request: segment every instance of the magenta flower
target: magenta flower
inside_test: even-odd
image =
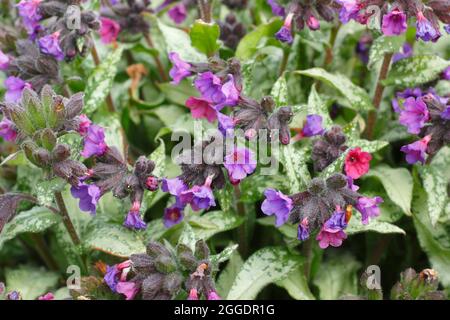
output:
[[[285,15],[285,11],[284,7],[279,4],[276,0],[267,0],[267,2],[270,6],[273,14],[277,16],[284,17]]]
[[[101,156],[107,151],[108,147],[105,142],[105,138],[104,129],[94,124],[89,126],[87,133],[84,137],[84,142],[83,140],[84,147],[81,153],[82,157],[88,158],[92,156]]]
[[[380,208],[377,206],[384,201],[381,197],[378,196],[373,198],[365,197],[361,197],[358,199],[358,203],[356,204],[356,208],[361,214],[361,219],[363,224],[368,224],[369,222],[369,218],[373,218],[378,217],[380,213]]]
[[[180,24],[185,21],[185,20],[187,16],[187,11],[185,5],[182,3],[179,4],[171,8],[168,12],[169,17],[177,24]]]
[[[23,89],[27,87],[27,88],[31,88],[30,84],[17,77],[11,76],[10,76],[5,80],[4,84],[6,91],[4,99],[5,99],[5,102],[10,102],[14,103],[18,102],[21,98]]]
[[[198,293],[197,289],[193,288],[192,288],[189,293],[187,300],[199,300]]]
[[[382,27],[382,31],[384,35],[391,36],[400,35],[406,32],[407,26],[407,17],[405,13],[400,11],[397,7],[387,14],[383,16]]]
[[[88,130],[89,128],[92,123],[90,119],[84,114],[81,114],[81,115],[77,117],[78,124],[77,131],[81,136],[85,136],[88,132]]]
[[[308,239],[310,235],[309,228],[309,222],[307,217],[305,217],[298,226],[298,236],[297,236],[299,240],[304,241]]]
[[[348,176],[347,175],[348,188],[353,191],[356,192],[358,191],[360,187],[354,184],[354,182],[353,178],[352,178]]]
[[[352,19],[356,20],[362,7],[362,5],[361,0],[338,0],[336,1],[342,5],[341,9],[339,13],[339,17],[342,23],[347,23]]]
[[[15,124],[11,121],[5,117],[4,116],[1,122],[0,120],[0,135],[4,140],[9,141],[14,141],[16,138],[18,133],[16,130]]]
[[[154,192],[154,191],[158,190],[159,186],[159,182],[158,178],[157,178],[153,176],[148,176],[145,182],[145,188],[150,191]]]
[[[96,206],[98,202],[101,195],[100,188],[94,184],[87,184],[81,181],[77,187],[73,186],[71,188],[71,193],[73,197],[79,199],[79,209],[85,212],[89,212],[93,215],[97,214],[96,213]]]
[[[336,232],[330,232],[323,229],[319,232],[319,233],[316,238],[317,241],[319,241],[319,247],[323,249],[327,249],[330,245],[334,247],[338,247],[342,245],[343,240],[347,239],[347,235],[344,231],[340,230]]]
[[[125,295],[126,299],[127,300],[131,300],[135,297],[139,290],[139,286],[138,288],[135,283],[130,281],[128,282],[124,281],[122,282],[118,282],[116,286],[116,292],[121,294]]]
[[[216,205],[214,196],[210,186],[212,181],[212,177],[208,177],[204,185],[202,186],[193,186],[192,188],[182,192],[180,196],[181,203],[190,204],[193,211],[198,211],[202,209],[206,210]]]
[[[283,25],[279,31],[275,34],[276,39],[277,39],[282,42],[284,42],[290,44],[293,42],[292,29],[292,20],[294,15],[293,13],[289,13],[286,18]]]
[[[170,69],[169,74],[173,80],[171,83],[176,85],[178,84],[184,79],[192,75],[191,70],[190,72],[191,65],[180,58],[179,54],[174,52],[170,52],[172,53],[169,53],[169,60],[172,62],[173,66],[171,70]]]
[[[353,179],[358,179],[369,171],[370,165],[370,161],[373,159],[370,153],[362,151],[360,146],[349,151],[345,159],[345,164],[344,168],[347,176]]]
[[[207,300],[221,300],[220,296],[216,293],[218,292],[212,291],[208,294]]]
[[[408,132],[414,134],[418,134],[427,121],[430,119],[429,112],[425,103],[421,97],[415,99],[412,97],[406,99],[404,103],[404,110],[400,111],[399,123],[403,125],[408,128]]]
[[[38,41],[40,49],[42,53],[50,55],[60,61],[64,59],[64,54],[60,46],[59,42],[60,32],[54,32],[54,33],[43,37],[38,40],[40,41]]]
[[[395,63],[403,59],[405,59],[411,57],[413,54],[413,50],[412,46],[408,43],[406,42],[403,46],[401,52],[396,53],[393,57],[393,63]]]
[[[320,115],[312,114],[314,115],[309,115],[306,117],[306,121],[304,127],[302,128],[302,132],[303,136],[308,137],[310,137],[323,134],[324,130],[325,131],[322,125],[322,118]]]
[[[425,163],[426,153],[427,148],[429,143],[431,139],[431,136],[425,136],[424,138],[413,143],[408,145],[403,146],[400,150],[406,154],[406,161],[410,164],[414,164],[418,162]]]
[[[39,297],[38,296],[38,300],[47,301],[56,299],[55,298],[53,294],[54,293],[49,292],[50,293],[46,293],[46,294]]]
[[[137,201],[136,200],[129,211],[123,224],[126,227],[130,229],[141,230],[146,228],[146,224],[142,219],[140,213],[141,204]]]
[[[266,198],[263,202],[261,208],[262,212],[267,215],[276,215],[276,226],[278,227],[284,224],[288,220],[289,214],[293,207],[293,202],[291,198],[283,194],[282,192],[270,188],[265,190],[264,194]]]
[[[237,184],[247,176],[254,172],[257,164],[252,151],[246,148],[234,147],[234,150],[224,157],[224,166],[227,170],[231,181],[233,184]]]
[[[310,29],[314,31],[320,29],[320,23],[318,19],[313,15],[310,15],[306,21],[306,23],[309,28]]]
[[[209,122],[214,122],[217,118],[217,112],[216,110],[211,103],[207,100],[202,98],[190,97],[186,102],[186,107],[188,107],[191,111],[192,117],[195,119],[200,119],[205,118]]]
[[[221,103],[225,100],[225,96],[222,90],[222,86],[221,79],[212,73],[213,72],[207,71],[209,72],[202,73],[198,76],[194,83],[197,90],[201,93],[202,97],[207,100],[212,102],[213,104],[217,104]]]
[[[180,223],[183,219],[184,217],[183,208],[179,208],[176,204],[164,210],[163,222],[165,227],[168,228]]]
[[[416,25],[417,29],[416,34],[416,38],[420,38],[424,41],[437,41],[441,35],[439,31],[440,30],[436,30],[432,23],[427,19],[421,11],[418,11],[416,19],[417,17]]]
[[[100,33],[101,41],[106,44],[108,44],[116,41],[120,31],[120,24],[115,21],[111,19],[103,17],[100,18],[101,24],[101,28],[99,32]]]
[[[5,54],[0,50],[0,70],[6,70],[9,66],[10,61],[10,57],[9,56]]]

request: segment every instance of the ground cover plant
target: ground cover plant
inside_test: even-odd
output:
[[[344,299],[445,300],[450,295],[450,0],[240,0],[3,0],[0,7],[0,300],[93,300]]]

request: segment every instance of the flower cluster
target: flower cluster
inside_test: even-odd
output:
[[[444,29],[450,31],[449,25],[450,21],[449,17],[450,5],[445,1],[430,1],[425,4],[419,0],[408,1],[408,0],[387,1],[379,0],[336,0],[341,6],[339,13],[339,17],[342,23],[346,23],[353,20],[365,25],[370,23],[374,20],[379,19],[376,23],[384,35],[391,36],[399,35],[406,32],[408,25],[408,20],[415,18],[416,24],[416,37],[426,41],[437,41],[441,36],[440,21],[446,25]],[[372,10],[375,6],[380,10]]]
[[[432,88],[425,91],[418,88],[413,89],[408,89],[402,92],[396,93],[396,98],[392,102],[394,111],[399,114],[399,123],[407,128],[408,132],[412,134],[418,135],[421,139],[411,144],[403,146],[400,150],[406,154],[406,160],[410,165],[418,162],[425,163],[427,155],[434,155],[444,146],[450,144],[450,100],[436,94]]]
[[[309,238],[312,233],[318,230],[316,238],[319,242],[320,248],[326,248],[330,245],[334,247],[339,247],[347,236],[345,230],[352,215],[352,208],[355,207],[361,214],[362,224],[368,224],[370,218],[375,218],[380,214],[380,210],[378,206],[383,200],[379,197],[371,198],[359,194],[351,179],[341,174],[336,174],[324,180],[320,178],[314,178],[310,183],[306,191],[291,195],[285,195],[281,192],[273,189],[268,189],[264,192],[266,198],[262,204],[261,208],[264,214],[269,215],[275,215],[276,219],[276,226],[280,226],[288,222],[298,224],[298,239],[303,241]]]
[[[446,300],[446,293],[438,289],[439,285],[438,273],[432,269],[425,269],[418,273],[413,268],[409,268],[400,274],[400,280],[394,286],[391,291],[391,298],[397,300]]]
[[[141,295],[143,300],[167,300],[172,299],[176,296],[184,289],[187,294],[189,300],[198,300],[201,294],[208,300],[215,300],[220,299],[216,292],[212,276],[213,268],[209,258],[209,249],[204,241],[201,240],[196,243],[195,253],[187,246],[179,243],[176,249],[176,253],[157,242],[148,243],[146,254],[132,254],[129,260],[113,266],[108,266],[104,279],[105,282],[114,293],[123,294],[127,300],[133,299],[137,294]]]

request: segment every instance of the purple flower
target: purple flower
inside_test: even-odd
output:
[[[310,137],[323,134],[324,130],[324,129],[322,125],[323,118],[319,115],[314,114],[312,115],[307,115],[305,124],[302,130],[303,136],[308,137]]]
[[[448,24],[444,26],[444,30],[449,34],[450,34],[450,24]]]
[[[38,40],[40,41],[38,41],[40,49],[42,53],[50,55],[60,61],[64,59],[64,54],[60,46],[59,41],[60,32],[54,32],[54,33],[43,37]]]
[[[356,47],[356,52],[361,61],[365,64],[367,64],[369,60],[369,54],[371,46],[373,42],[373,37],[369,34],[364,34],[359,40]]]
[[[82,157],[88,158],[95,155],[97,156],[101,156],[107,151],[108,147],[105,142],[105,138],[104,129],[101,127],[93,124],[89,126],[87,133],[84,137],[83,143],[84,145],[83,151],[81,153]]]
[[[324,230],[328,232],[335,233],[341,230],[344,230],[347,226],[346,215],[344,211],[339,208],[337,208],[335,212],[333,214],[324,224],[322,228]]]
[[[17,291],[12,291],[7,294],[7,299],[10,300],[21,300],[21,296],[19,292]]]
[[[227,133],[232,133],[235,125],[233,118],[227,115],[220,113],[222,112],[217,112],[218,126],[219,131],[225,136],[227,136]]]
[[[224,102],[225,96],[222,90],[222,86],[221,79],[209,71],[204,73],[199,74],[199,75],[195,81],[195,86],[202,96],[205,99],[212,102],[214,104],[218,104]]]
[[[104,276],[104,281],[113,292],[116,292],[116,288],[119,281],[119,276],[120,272],[117,267],[117,265],[109,266],[108,264],[107,269],[107,270]]]
[[[190,189],[182,192],[180,196],[180,199],[182,203],[190,204],[193,210],[196,211],[203,209],[207,210],[211,207],[216,205],[214,196],[210,186],[212,179],[211,177],[208,177],[204,185],[202,186],[194,186]]]
[[[450,106],[448,106],[441,114],[441,118],[445,120],[450,120]],[[1,129],[1,125],[0,127]]]
[[[369,222],[369,218],[374,218],[380,215],[380,208],[377,206],[384,201],[381,197],[378,196],[373,198],[365,197],[361,197],[358,199],[358,203],[356,204],[356,208],[361,214],[361,219],[363,224],[368,224]]]
[[[182,208],[179,208],[176,204],[164,210],[163,222],[165,227],[169,228],[179,223],[183,220],[184,216]]]
[[[146,228],[146,224],[142,219],[140,214],[140,210],[141,204],[137,201],[135,201],[132,206],[126,217],[126,218],[123,224],[126,227],[130,229],[140,230]]]
[[[167,192],[176,197],[176,205],[180,208],[182,208],[186,205],[181,201],[180,197],[181,193],[187,190],[188,190],[188,186],[180,179],[177,177],[178,178],[168,179],[163,179],[161,187],[163,192]]]
[[[232,152],[225,156],[224,160],[224,166],[227,170],[231,181],[233,184],[237,184],[247,176],[254,172],[256,168],[256,162],[253,152],[246,148],[235,147]]]
[[[339,17],[342,23],[347,23],[352,19],[357,19],[360,9],[361,11],[362,5],[360,0],[338,0],[336,1],[342,5],[339,15]]]
[[[425,136],[424,138],[413,143],[408,145],[403,146],[400,150],[406,154],[406,161],[410,164],[414,164],[418,162],[425,163],[426,152],[428,145],[429,141],[431,140],[431,136]]]
[[[79,209],[85,212],[89,212],[94,216],[96,212],[96,206],[98,202],[101,195],[100,188],[94,184],[87,184],[81,181],[77,187],[73,186],[71,188],[71,193],[73,197],[79,199]]]
[[[443,71],[442,75],[442,79],[450,81],[450,67],[448,67]]]
[[[348,176],[347,175],[348,187],[349,189],[355,192],[359,190],[359,186],[355,185],[354,182],[353,178],[352,178]]]
[[[387,14],[383,16],[382,27],[382,31],[384,35],[390,36],[401,35],[406,31],[407,27],[407,17],[405,13],[400,11],[397,7]]]
[[[262,212],[267,215],[276,215],[276,226],[278,227],[284,224],[288,219],[290,212],[293,207],[293,202],[291,198],[278,191],[270,188],[265,190],[264,194],[266,198],[263,202],[261,208]]]
[[[116,287],[116,292],[125,295],[127,301],[128,300],[132,300],[135,296],[138,293],[139,289],[134,282],[128,281],[122,281],[118,283]]]
[[[82,114],[77,117],[78,124],[77,128],[77,132],[82,136],[85,136],[88,132],[88,130],[92,123],[90,119],[84,114]]]
[[[236,106],[238,103],[240,95],[240,91],[237,88],[235,84],[234,78],[230,73],[228,76],[228,82],[224,83],[221,89],[221,90],[223,94],[223,100],[214,107],[219,111],[226,106]]]
[[[10,76],[5,80],[4,84],[6,91],[4,99],[5,99],[5,102],[10,102],[15,103],[19,101],[22,95],[22,92],[24,88],[31,88],[30,84],[17,77],[11,76]]]
[[[273,14],[277,16],[284,17],[285,15],[285,11],[284,7],[279,4],[276,0],[267,0],[267,3],[271,6],[272,12]]]
[[[422,98],[415,98],[411,97],[406,99],[404,103],[404,110],[401,110],[400,113],[399,122],[403,125],[408,128],[408,132],[414,134],[419,134],[420,130],[430,118],[428,109]]]
[[[13,141],[16,139],[18,132],[17,134],[16,128],[14,123],[5,117],[4,116],[1,122],[0,120],[0,135],[4,140],[9,141]]]
[[[310,235],[309,228],[309,223],[307,218],[305,217],[299,225],[298,228],[298,239],[302,241],[304,241],[308,239]]]
[[[43,0],[22,0],[16,5],[18,9],[18,11],[20,16],[27,19],[35,21],[39,21],[42,17],[39,13],[39,6],[42,1]]]
[[[440,36],[441,36],[440,33],[424,15],[420,10],[417,14],[417,20],[416,25],[417,29],[416,34],[416,38],[420,38],[424,41],[437,41]]]
[[[403,45],[402,50],[403,51],[396,53],[393,57],[393,63],[395,63],[403,59],[405,59],[411,57],[413,54],[413,50],[412,46],[408,43],[407,42]]]
[[[292,22],[294,15],[291,11],[291,13],[289,13],[285,19],[283,26],[280,29],[275,35],[275,36],[279,41],[284,42],[290,44],[293,42],[292,29]]]
[[[192,75],[191,70],[190,72],[191,65],[180,58],[179,54],[175,52],[171,52],[170,54],[169,52],[169,60],[172,62],[173,66],[171,70],[170,69],[169,74],[173,80],[171,83],[176,85],[177,84],[178,84],[184,79]]]
[[[180,24],[185,21],[185,20],[187,16],[187,11],[185,5],[182,3],[179,4],[171,8],[168,12],[169,17],[177,24]]]
[[[0,70],[6,70],[9,66],[10,61],[10,57],[9,56],[5,54],[0,50]]]

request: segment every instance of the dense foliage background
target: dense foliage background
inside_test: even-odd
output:
[[[449,197],[450,161],[448,111],[450,92],[450,37],[443,27],[449,28],[450,1],[395,1],[334,1],[143,1],[35,1],[37,12],[24,14],[15,1],[5,0],[0,2],[0,93],[3,115],[0,148],[0,279],[0,297],[7,299],[69,299],[174,299],[199,298],[246,299],[336,299],[345,297],[368,299],[446,299],[450,293],[450,212]],[[261,162],[237,182],[227,177],[222,187],[213,186],[215,205],[201,206],[185,205],[181,217],[171,192],[161,187],[164,178],[186,177],[186,169],[176,164],[170,154],[177,143],[170,138],[175,134],[188,131],[199,143],[198,128],[217,128],[217,115],[208,116],[185,103],[192,97],[206,97],[195,81],[208,70],[220,76],[220,87],[230,80],[240,99],[227,103],[221,114],[247,120],[235,110],[245,110],[253,103],[262,110],[266,96],[270,96],[276,107],[260,117],[289,112],[289,120],[270,128],[281,129],[278,172],[271,175],[261,175]],[[370,169],[357,176],[358,192],[367,197],[382,197],[379,216],[364,225],[357,209],[345,223],[346,241],[322,250],[315,238],[335,208],[306,239],[298,239],[299,220],[275,226],[275,218],[284,208],[265,213],[260,209],[269,189],[279,190],[285,196],[311,190],[312,178],[326,179],[337,173],[348,174],[348,151],[358,149],[371,154]],[[125,191],[104,192],[98,201],[95,215],[89,214],[71,190],[83,184],[84,179],[102,181],[95,172],[100,162],[127,173],[109,182],[109,189],[126,185]],[[335,125],[339,126],[346,138],[346,148],[339,151],[324,168],[317,169],[316,143]],[[398,6],[409,15],[404,29],[388,35],[382,18]],[[360,23],[362,19],[342,16],[351,4],[364,11],[369,3],[380,8],[378,23]],[[59,23],[66,18],[67,2],[82,9],[81,29],[76,32]],[[48,99],[48,110],[31,113],[39,96],[27,92],[21,102],[28,114],[20,118],[21,113],[6,103],[21,103],[19,97],[30,88]],[[82,133],[81,125],[93,125],[82,120],[81,113],[104,130],[104,144],[119,155],[101,152],[101,134]],[[406,161],[404,146],[420,140],[426,145],[415,161]],[[406,100],[410,98],[428,111],[412,110],[414,124],[402,119]],[[382,290],[366,285],[368,266],[378,266]],[[422,30],[420,8],[442,35]],[[38,120],[45,113],[43,128],[28,132],[26,119]],[[320,115],[319,131],[308,134],[310,115]],[[80,267],[81,284],[69,290],[65,282],[78,272]],[[59,101],[65,111],[64,119],[57,117],[57,94],[72,99]],[[57,165],[60,153],[62,161],[71,160],[69,175]],[[311,208],[301,207],[301,214],[320,215],[319,206]],[[136,219],[136,208],[147,228],[134,221],[127,227],[125,219]],[[171,83],[177,68],[188,73]],[[32,146],[49,146],[42,156]],[[17,44],[28,39],[38,47]],[[69,148],[57,153],[56,147],[63,144]],[[144,181],[139,173],[139,163],[143,163]],[[23,82],[7,82],[12,75]],[[280,29],[287,28],[288,35],[280,35]],[[245,105],[243,96],[253,101]],[[95,145],[88,153],[85,145]]]

